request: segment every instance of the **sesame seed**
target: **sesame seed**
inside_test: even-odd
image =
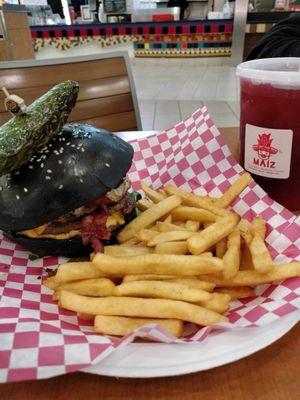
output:
[[[75,146],[76,145],[72,144],[71,147],[74,148]]]
[[[83,179],[81,178],[80,177],[80,182],[83,183]]]
[[[107,167],[110,167],[110,164],[109,163],[105,163],[106,168]]]
[[[20,171],[16,171],[15,174],[15,175],[19,175],[20,173]]]
[[[72,143],[69,142],[67,142],[66,145],[68,146]]]
[[[47,172],[48,173],[50,173],[51,175],[52,171],[52,170],[48,169]]]
[[[45,177],[46,180],[51,180],[51,177],[47,175]]]
[[[59,185],[58,189],[62,189],[63,187],[62,183],[61,185]]]
[[[82,150],[80,151],[85,152],[85,149],[83,148],[80,149]]]
[[[63,163],[62,160],[58,160],[58,163],[61,164]]]
[[[41,163],[40,166],[42,169],[44,167],[44,163]]]
[[[26,192],[27,194],[28,190],[26,187],[25,187],[23,188],[24,192]]]
[[[16,199],[19,200],[20,198],[20,196],[18,195],[16,195]]]
[[[0,185],[0,191],[4,190],[3,189]]]
[[[32,169],[35,168],[31,165],[30,164],[28,168],[30,169]]]

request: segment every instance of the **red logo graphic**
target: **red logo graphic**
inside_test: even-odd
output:
[[[258,155],[261,160],[267,160],[271,157],[270,156],[275,154],[278,153],[278,149],[275,148],[271,146],[272,144],[273,139],[271,139],[271,134],[260,134],[257,139],[257,144],[256,144],[252,146],[255,151],[256,151]]]

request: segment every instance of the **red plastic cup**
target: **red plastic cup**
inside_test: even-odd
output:
[[[300,58],[276,58],[272,59],[263,59],[244,62],[237,67],[237,74],[240,78],[241,92],[241,114],[240,121],[241,163],[246,170],[250,172],[256,181],[272,198],[293,211],[300,210],[300,68]]]

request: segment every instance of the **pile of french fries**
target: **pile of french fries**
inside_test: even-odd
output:
[[[118,245],[106,246],[103,253],[92,254],[89,262],[72,262],[60,265],[55,276],[49,278],[43,283],[49,288],[54,290],[53,299],[58,300],[60,307],[77,312],[79,318],[94,320],[94,328],[96,332],[111,335],[125,335],[146,324],[156,323],[176,337],[182,336],[184,321],[202,326],[206,326],[227,321],[225,314],[231,300],[254,296],[254,286],[300,275],[300,262],[279,265],[275,265],[265,244],[266,224],[262,216],[257,216],[250,222],[239,217],[235,212],[229,210],[229,206],[247,186],[252,178],[248,173],[243,173],[220,198],[196,195],[170,185],[164,187],[157,191],[142,182],[141,186],[147,197],[137,203],[141,213],[118,234]]]

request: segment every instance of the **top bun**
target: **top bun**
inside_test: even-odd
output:
[[[131,145],[109,132],[87,125],[71,124],[65,125],[61,134],[51,139],[47,145],[28,162],[15,171],[4,176],[0,177],[0,229],[14,231],[31,229],[50,221],[100,197],[110,190],[117,187],[131,166],[133,154],[133,149]]]

